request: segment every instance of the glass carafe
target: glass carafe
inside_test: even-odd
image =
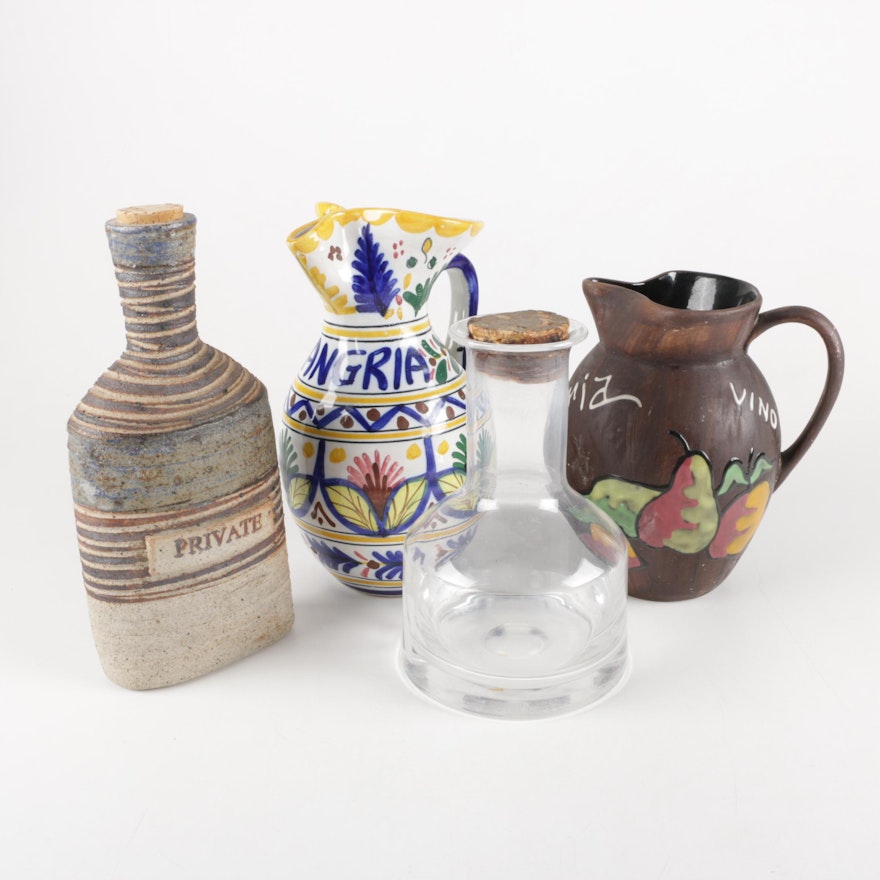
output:
[[[459,321],[451,329],[452,340],[465,347],[468,367],[467,474],[465,485],[415,522],[406,540],[404,556],[402,671],[408,680],[423,693],[445,705],[476,714],[506,718],[539,718],[577,710],[609,694],[622,683],[629,668],[625,608],[627,589],[627,547],[621,531],[603,511],[568,485],[565,474],[569,350],[586,335],[582,325],[545,312],[524,312]],[[548,322],[557,329],[545,334]]]

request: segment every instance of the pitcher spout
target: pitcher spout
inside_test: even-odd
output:
[[[597,326],[599,338],[607,347],[634,356],[642,355],[665,360],[683,361],[724,353],[745,346],[761,308],[761,295],[753,285],[731,277],[690,271],[669,271],[640,282],[628,282],[597,278],[584,279],[582,287]]]
[[[426,305],[433,283],[484,225],[479,221],[455,219],[417,212],[382,208],[347,209],[333,203],[319,203],[316,207],[316,219],[297,228],[287,237],[288,246],[321,296],[329,313],[354,317],[358,315],[397,321],[419,316]]]
[[[616,348],[618,343],[618,328],[627,323],[638,323],[644,321],[647,316],[642,315],[646,304],[645,296],[636,289],[638,285],[616,280],[597,278],[587,278],[582,283],[582,288],[596,325],[599,340],[610,347]]]

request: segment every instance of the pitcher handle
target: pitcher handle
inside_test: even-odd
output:
[[[840,391],[844,370],[844,353],[841,339],[835,327],[824,315],[810,308],[798,306],[788,306],[761,313],[747,342],[746,349],[756,338],[769,329],[782,323],[795,322],[804,324],[817,332],[824,342],[828,359],[828,367],[823,392],[808,422],[796,440],[781,453],[780,473],[776,485],[777,489],[813,443],[828,417]]]
[[[459,320],[473,316],[477,313],[479,296],[477,276],[474,268],[469,259],[460,254],[452,258],[444,271],[450,271],[449,277],[451,294],[449,326]],[[460,365],[464,366],[464,349],[447,337],[446,346],[450,354]]]

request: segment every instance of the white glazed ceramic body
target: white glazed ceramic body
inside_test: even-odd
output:
[[[454,318],[476,311],[477,285],[472,265],[459,253],[482,224],[387,209],[345,210],[334,205],[318,205],[319,219],[294,231],[287,242],[325,302],[328,311],[319,340],[293,382],[283,411],[280,444],[282,480],[292,512],[308,543],[323,565],[346,585],[373,593],[400,594],[403,540],[410,525],[424,511],[463,484],[466,461],[464,372],[433,330],[426,309],[431,287],[443,270],[450,269]]]

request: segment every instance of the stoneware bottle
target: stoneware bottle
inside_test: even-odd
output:
[[[132,689],[156,688],[185,681],[223,666],[274,642],[291,630],[293,610],[273,426],[265,386],[246,369],[199,338],[195,318],[194,253],[196,218],[175,204],[122,209],[106,226],[125,318],[127,346],[120,358],[99,378],[74,411],[68,425],[70,468],[77,531],[91,624],[101,663],[110,680]]]
[[[608,512],[626,534],[630,544],[629,594],[653,600],[678,600],[702,595],[720,584],[732,570],[759,526],[772,493],[789,475],[815,439],[832,409],[842,382],[844,358],[841,340],[829,320],[815,310],[793,306],[761,312],[762,297],[753,285],[728,277],[690,272],[670,272],[637,284],[588,278],[582,285],[598,328],[599,342],[574,372],[570,384],[567,467],[570,484]],[[819,333],[827,352],[827,382],[812,416],[798,438],[785,450],[781,450],[780,415],[766,380],[747,353],[752,340],[785,321],[803,323]]]

